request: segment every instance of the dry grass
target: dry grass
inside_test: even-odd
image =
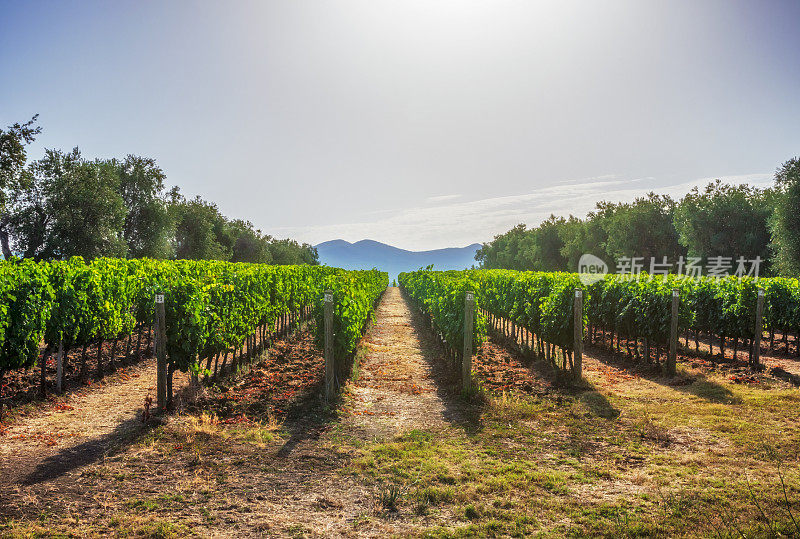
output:
[[[484,385],[484,399],[462,400],[435,344],[395,294],[387,296],[367,337],[359,380],[350,382],[339,414],[327,413],[318,401],[298,395],[286,414],[273,414],[267,401],[247,421],[231,423],[212,406],[178,415],[99,460],[48,482],[14,486],[3,500],[12,509],[0,526],[0,536],[38,536],[42,535],[174,537],[188,535],[331,537],[427,536],[431,537],[568,536],[683,536],[762,537],[799,535],[791,516],[800,521],[800,391],[783,384],[735,384],[726,375],[684,365],[678,382],[615,364],[604,352],[588,349],[585,360],[587,387],[577,392],[555,388],[546,370],[490,343],[480,356],[508,367]],[[315,365],[290,354],[280,360],[289,365]],[[248,376],[263,376],[268,365],[253,369]],[[236,387],[251,387],[246,380],[230,384],[234,396]],[[409,392],[409,382],[422,390]]]

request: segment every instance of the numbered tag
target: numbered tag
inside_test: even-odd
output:
[[[332,302],[333,300],[333,295],[328,293],[325,293],[324,296],[324,301],[327,302]]]
[[[765,296],[765,292],[764,289],[758,289],[758,295],[759,297],[763,297]]]
[[[474,296],[472,292],[467,292],[466,295],[466,301],[472,301],[474,300]]]
[[[673,290],[673,294],[672,294],[674,298],[680,297],[679,296],[679,291],[677,290]]]
[[[584,292],[580,289],[576,289],[575,292],[575,297],[579,299],[582,298],[582,292]]]
[[[164,303],[164,295],[162,294],[157,294],[155,297],[155,301],[157,304],[161,304]]]

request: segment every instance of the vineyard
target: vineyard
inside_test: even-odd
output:
[[[99,378],[107,368],[113,370],[118,344],[126,341],[126,354],[141,355],[143,332],[149,336],[145,348],[150,347],[157,294],[164,297],[166,350],[169,386],[175,371],[189,372],[195,376],[215,377],[220,371],[236,369],[243,361],[252,360],[258,349],[268,344],[271,337],[314,315],[321,316],[321,297],[324,290],[332,290],[337,302],[334,317],[334,349],[338,357],[351,356],[375,302],[388,284],[387,274],[376,271],[348,271],[325,267],[303,266],[281,266],[205,261],[175,261],[98,259],[88,264],[78,257],[66,261],[44,262],[0,262],[0,389],[6,371],[28,368],[38,363],[41,368],[41,391],[46,392],[45,366],[49,357],[58,349],[61,359],[73,348],[82,347],[80,370],[82,379],[88,375],[87,346],[96,344],[95,368]],[[109,357],[104,365],[103,342],[113,342]]]
[[[488,324],[521,341],[525,351],[544,357],[563,369],[572,368],[575,337],[574,299],[576,290],[581,292],[581,325],[588,327],[587,335],[589,343],[607,341],[619,353],[622,345],[627,356],[648,364],[663,361],[662,353],[667,351],[672,313],[672,299],[675,292],[680,296],[677,327],[688,348],[691,339],[699,351],[701,336],[706,340],[712,353],[715,341],[724,360],[727,342],[735,358],[740,349],[746,350],[753,363],[757,297],[759,287],[764,291],[763,327],[769,334],[769,350],[774,350],[776,333],[781,335],[788,354],[791,334],[795,355],[800,356],[800,284],[797,279],[778,278],[757,280],[747,277],[683,279],[674,276],[633,279],[611,274],[585,285],[578,274],[510,271],[506,270],[470,270],[461,272],[422,271],[400,274],[399,282],[417,306],[429,314],[436,330],[452,356],[458,356],[464,337],[464,315],[465,293],[475,292],[475,311],[479,320],[474,325],[472,340],[476,345],[485,340]],[[753,364],[755,370],[762,366]]]
[[[36,368],[49,399],[0,421],[0,537],[49,535],[174,537],[200,535],[501,537],[554,536],[797,536],[800,490],[796,464],[800,439],[799,341],[800,289],[797,279],[625,279],[612,275],[586,282],[577,274],[501,270],[419,271],[399,274],[399,287],[389,287],[386,273],[313,266],[279,266],[211,261],[73,260],[1,263],[0,357],[3,376]],[[68,356],[81,378],[98,381],[70,394],[46,367],[57,356],[62,376]],[[149,411],[161,359],[165,362],[170,407]],[[678,357],[674,373],[667,367],[675,347]]]

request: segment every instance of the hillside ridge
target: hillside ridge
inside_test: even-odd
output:
[[[353,243],[340,239],[335,239],[315,245],[321,263],[346,269],[370,269],[374,267],[388,272],[393,280],[400,272],[415,270],[432,264],[436,270],[467,269],[477,264],[474,257],[481,244],[476,243],[463,247],[452,247],[422,251],[411,251],[369,239],[364,239]]]

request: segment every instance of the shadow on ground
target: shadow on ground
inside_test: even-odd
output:
[[[80,467],[97,462],[105,456],[113,454],[138,441],[153,427],[154,423],[145,424],[138,417],[121,422],[112,432],[104,436],[90,440],[75,446],[65,448],[44,460],[31,472],[19,481],[23,485],[29,486],[56,479]]]
[[[576,383],[572,382],[571,375],[554,367],[551,362],[533,353],[527,354],[522,352],[519,346],[501,333],[489,329],[491,341],[504,349],[512,360],[518,364],[527,367],[533,377],[544,383],[544,391],[548,393],[557,393],[565,397],[573,397],[584,404],[594,415],[607,419],[616,419],[620,414],[620,410],[614,407],[608,399],[590,382],[584,378]]]
[[[741,401],[726,387],[709,379],[703,373],[679,373],[675,378],[664,375],[659,365],[653,364],[648,365],[634,362],[621,353],[596,345],[587,346],[587,351],[591,353],[594,358],[604,364],[647,380],[683,393],[693,395],[713,403],[730,404],[736,404]]]
[[[411,323],[415,337],[419,340],[421,353],[431,369],[431,377],[437,387],[437,395],[444,405],[445,409],[443,413],[445,420],[452,424],[463,428],[467,434],[476,434],[482,430],[482,416],[485,409],[486,403],[476,398],[470,398],[462,394],[460,386],[461,382],[459,369],[449,357],[431,327],[429,319],[414,306],[405,293],[401,291],[401,296],[408,306],[411,316]]]
[[[315,440],[334,423],[339,420],[340,394],[329,406],[324,403],[324,360],[314,345],[310,325],[304,325],[285,336],[280,342],[259,353],[256,360],[237,373],[228,375],[215,382],[213,390],[189,409],[193,413],[210,412],[224,422],[235,422],[243,418],[251,421],[280,424],[280,430],[290,436],[277,453],[277,457],[287,457],[304,441]],[[304,380],[294,396],[288,399],[279,395],[299,380]],[[338,375],[338,380],[346,380],[350,375],[353,361],[347,361]]]

